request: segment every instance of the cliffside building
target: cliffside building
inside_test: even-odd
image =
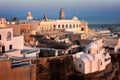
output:
[[[86,46],[86,51],[84,52],[80,52],[76,54],[73,55],[74,65],[75,63],[75,69],[80,72],[85,74],[92,73],[97,71],[101,71],[105,69],[107,65],[111,62],[111,58],[108,52],[105,52],[105,49],[101,48],[103,47],[98,46],[96,42],[92,42]]]

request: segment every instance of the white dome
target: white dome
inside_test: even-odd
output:
[[[30,11],[27,13],[31,15],[31,12]]]
[[[78,17],[74,16],[72,19],[72,20],[77,21],[78,19]]]
[[[26,18],[26,20],[32,20],[33,18],[31,12],[28,12]]]
[[[92,49],[90,48],[98,49],[97,43],[96,45],[94,42],[92,42],[85,47],[88,49]]]

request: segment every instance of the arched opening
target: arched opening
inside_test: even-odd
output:
[[[88,50],[88,54],[90,54],[90,50]]]
[[[81,31],[84,31],[84,28],[81,28]]]
[[[8,32],[7,35],[7,40],[11,40],[11,32]]]

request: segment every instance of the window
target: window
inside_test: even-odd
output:
[[[75,28],[75,25],[73,25],[73,28]]]
[[[101,65],[102,67],[102,63],[101,61]]]
[[[81,64],[79,64],[80,69],[81,68]]]
[[[77,27],[78,29],[78,25],[77,23]]]
[[[8,32],[7,35],[7,40],[11,40],[11,32]]]
[[[62,28],[64,28],[64,25],[62,25]]]
[[[81,31],[84,31],[84,28],[81,28]]]
[[[54,25],[54,29],[56,26],[57,25]]]
[[[90,50],[88,50],[88,54],[90,54]]]
[[[60,28],[60,25],[58,25],[58,28]]]
[[[0,36],[0,41],[1,39],[1,34]]]

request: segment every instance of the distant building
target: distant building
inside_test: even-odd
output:
[[[110,30],[102,30],[98,31],[98,33],[103,34],[110,34]]]
[[[119,48],[120,48],[120,38],[116,39],[118,38],[114,39],[115,38],[111,39],[104,39],[103,41],[104,45],[103,46],[107,48],[111,51],[113,52],[111,53],[117,53]]]
[[[0,18],[0,27],[5,27],[7,23],[6,19],[4,18]]]
[[[26,18],[26,20],[32,20],[33,18],[31,12],[28,12]]]
[[[31,29],[33,31],[34,33],[34,31],[39,33],[43,33],[42,34],[47,31],[47,32],[51,32],[57,29],[58,30],[63,30],[68,31],[74,33],[79,33],[84,34],[82,33],[87,34],[88,32],[88,26],[87,22],[83,21],[81,21],[75,16],[71,19],[73,20],[66,20],[65,17],[64,11],[63,7],[60,11],[60,20],[49,20],[47,17],[46,12],[44,15],[42,20],[31,20],[33,19],[33,18],[30,12],[28,12],[26,19],[26,20],[30,20],[32,21],[28,21],[29,25],[30,23]],[[21,23],[22,22],[26,23],[27,21],[18,21]]]
[[[63,30],[75,33],[83,33],[87,34],[88,32],[88,26],[86,22],[77,20],[49,20],[47,21],[40,21],[38,24],[38,31],[41,33],[45,31],[46,30],[51,31],[56,29],[60,30],[59,29],[61,30],[62,28]]]
[[[74,65],[75,63],[75,69],[80,72],[85,74],[92,73],[97,71],[101,71],[105,69],[107,65],[111,62],[111,58],[108,52],[104,52],[106,51],[101,47],[100,47],[95,43],[97,42],[92,42],[86,46],[86,51],[84,52],[80,52],[73,55]]]

